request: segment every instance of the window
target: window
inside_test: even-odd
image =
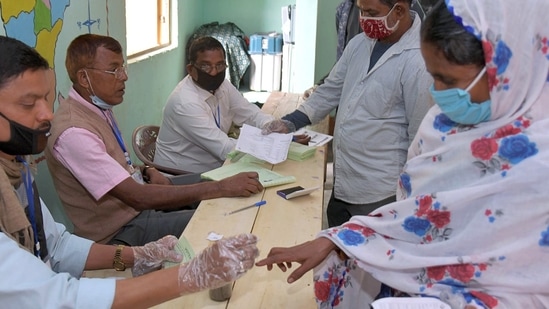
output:
[[[176,24],[177,1],[171,0],[125,0],[126,20],[126,28],[127,50],[128,58],[136,58],[164,48],[172,46],[172,43],[177,44],[177,22]]]

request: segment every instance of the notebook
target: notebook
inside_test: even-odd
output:
[[[172,267],[190,261],[195,255],[191,245],[183,235],[181,235],[178,242],[175,247],[174,250],[180,254],[182,255],[183,259],[180,263],[165,261],[163,265],[165,269],[166,268]]]
[[[259,176],[259,182],[265,187],[269,187],[281,185],[295,182],[296,178],[293,176],[284,176],[252,162],[243,162],[239,161],[235,163],[224,165],[218,168],[201,174],[203,178],[213,180],[220,180],[237,174],[241,172],[257,172]]]
[[[296,135],[303,134],[308,135],[311,139],[308,144],[308,146],[314,146],[316,147],[324,145],[332,140],[333,138],[332,136],[303,128],[293,133]]]
[[[287,158],[291,160],[298,161],[302,161],[311,157],[314,156],[314,155],[316,151],[316,147],[313,147],[304,145],[294,142],[293,141],[290,145],[288,154]]]

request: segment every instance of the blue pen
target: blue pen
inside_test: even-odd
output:
[[[228,213],[226,214],[228,215],[236,213],[250,208],[262,206],[263,205],[267,203],[265,202],[267,201],[264,200],[260,201],[248,206],[235,210]]]

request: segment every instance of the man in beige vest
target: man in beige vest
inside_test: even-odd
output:
[[[153,168],[141,169],[133,165],[111,108],[122,103],[127,75],[121,45],[112,37],[90,34],[85,34],[74,39],[68,47],[66,59],[66,68],[73,84],[67,99],[62,99],[53,119],[51,132],[46,151],[47,162],[56,188],[68,216],[74,225],[75,234],[102,243],[136,245],[141,245],[166,235],[180,235],[191,217],[194,210],[181,210],[166,212],[161,210],[173,210],[201,200],[221,197],[246,196],[260,192],[263,188],[257,179],[257,173],[243,173],[218,182],[208,182],[182,186],[172,186],[164,176]],[[148,184],[143,181],[143,176],[150,180]]]

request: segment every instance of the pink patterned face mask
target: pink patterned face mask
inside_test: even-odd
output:
[[[396,6],[396,4],[389,12],[387,15],[380,17],[376,17],[360,16],[360,25],[363,31],[368,38],[380,40],[385,38],[392,34],[397,28],[399,24],[400,20],[399,19],[393,27],[389,28],[387,24],[387,18],[391,13]]]

